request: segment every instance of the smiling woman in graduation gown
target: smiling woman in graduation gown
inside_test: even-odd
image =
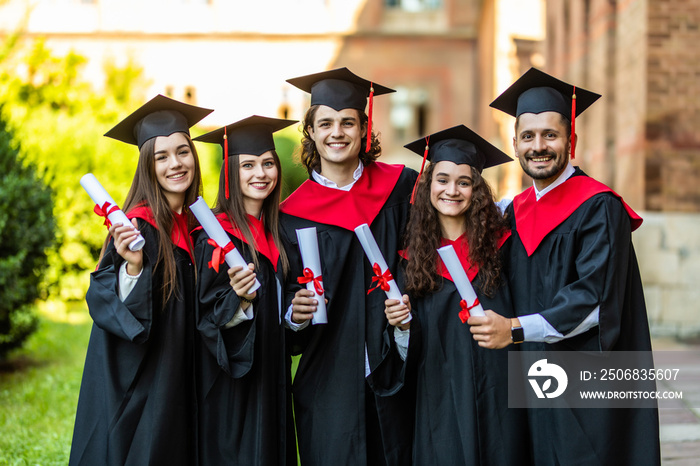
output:
[[[502,251],[508,247],[510,231],[493,201],[491,191],[481,174],[483,168],[510,161],[507,156],[461,124],[405,146],[421,155],[429,140],[429,148],[424,155],[432,162],[420,178],[411,212],[402,264],[401,284],[407,292],[403,303],[393,300],[386,300],[388,322],[410,332],[406,384],[415,383],[415,423],[412,464],[455,465],[503,465],[528,464],[525,412],[508,408],[507,350],[491,350],[479,347],[468,326],[469,309],[476,304],[464,302],[437,252],[438,248],[451,245],[474,288],[483,309],[496,311],[507,316],[512,315],[512,303],[502,264]],[[409,314],[408,295],[415,319],[405,325],[401,322]]]
[[[290,382],[281,315],[282,284],[288,263],[277,232],[279,200],[281,189],[281,165],[275,149],[272,133],[295,122],[253,116],[201,136],[195,139],[224,145],[225,162],[222,166],[215,214],[232,243],[249,265],[247,269],[231,268],[224,262],[224,253],[202,229],[194,233],[198,275],[197,293],[198,297],[197,326],[205,347],[199,359],[199,463],[215,465],[233,464],[266,466],[296,464],[296,448],[288,387]],[[254,293],[249,291],[256,278],[261,285]]]
[[[110,131],[107,135],[139,146],[141,151],[135,178],[124,205],[128,217],[134,219],[146,243],[141,251],[129,251],[128,246],[138,234],[131,226],[111,225],[109,238],[97,270],[92,273],[86,300],[94,322],[87,353],[77,412],[70,459],[71,465],[134,465],[153,464],[186,465],[197,464],[196,449],[195,344],[196,339],[194,282],[195,276],[189,230],[195,223],[185,206],[199,195],[201,179],[197,155],[189,137],[188,128],[211,112],[157,96]],[[129,270],[135,263],[137,271]]]

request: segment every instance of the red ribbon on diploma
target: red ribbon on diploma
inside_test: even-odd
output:
[[[208,263],[208,268],[213,268],[218,274],[219,270],[219,266],[224,263],[226,254],[236,248],[232,242],[230,242],[223,248],[218,245],[213,239],[209,238],[206,242],[211,245],[215,248],[212,253],[212,259]]]
[[[465,300],[461,300],[460,302],[460,306],[462,310],[459,313],[459,317],[462,322],[463,323],[467,323],[466,322],[470,316],[469,310],[479,305],[480,303],[478,299],[477,297],[474,302],[470,307]]]
[[[389,281],[393,280],[393,277],[388,268],[382,275],[380,264],[374,263],[373,267],[373,271],[375,276],[372,277],[372,282],[377,282],[377,284],[367,292],[367,294],[371,293],[374,289],[380,288],[386,292],[390,289]]]
[[[112,224],[108,218],[108,215],[120,208],[116,205],[112,205],[110,202],[106,201],[102,206],[96,204],[93,210],[97,215],[105,218],[104,225],[110,228]]]
[[[311,282],[313,282],[314,287],[316,294],[320,296],[323,295],[324,291],[321,284],[322,276],[315,277],[313,271],[308,267],[303,269],[303,276],[297,278],[298,284],[305,284]]]

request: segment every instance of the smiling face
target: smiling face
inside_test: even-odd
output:
[[[321,160],[321,167],[322,173],[325,166],[345,167],[354,170],[357,166],[363,138],[366,134],[366,127],[361,124],[359,111],[355,109],[345,109],[338,111],[328,106],[320,105],[316,111],[313,124],[307,128],[310,138],[314,141]]]
[[[185,193],[192,183],[195,175],[195,159],[188,140],[183,133],[177,132],[167,136],[157,136],[154,144],[155,170],[156,178],[172,210],[179,213],[182,209],[185,198]]]
[[[471,201],[473,181],[472,174],[472,167],[466,164],[456,164],[450,161],[441,161],[436,164],[432,175],[430,189],[430,202],[437,212],[439,220],[443,224],[448,222],[452,222],[456,219],[463,223],[463,217],[469,206]]]
[[[570,156],[570,139],[567,129],[568,122],[557,112],[544,112],[539,114],[525,113],[519,116],[516,125],[516,134],[513,141],[515,154],[519,161],[525,173],[532,177],[538,190],[542,190],[556,180],[566,167]]]
[[[274,189],[278,181],[279,171],[273,155],[272,151],[268,151],[259,156],[244,154],[239,155],[239,183],[245,209],[248,214],[259,217],[263,202],[270,194]]]

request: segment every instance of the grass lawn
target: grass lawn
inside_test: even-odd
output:
[[[68,463],[76,406],[91,323],[85,306],[79,304],[68,312],[40,312],[40,328],[30,338],[25,347],[10,354],[8,359],[0,364],[0,465],[64,465]]]
[[[11,465],[64,465],[68,464],[75,414],[86,351],[92,322],[84,304],[77,304],[68,311],[41,311],[40,316],[40,325],[37,332],[31,336],[25,347],[10,354],[7,360],[0,363],[0,466]],[[294,375],[299,360],[295,356],[292,370]]]

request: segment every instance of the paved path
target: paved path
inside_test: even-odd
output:
[[[695,466],[700,465],[700,344],[689,344],[679,343],[668,339],[656,338],[652,340],[655,353],[655,367],[660,368],[677,368],[682,375],[679,380],[659,383],[657,389],[662,390],[682,391],[683,400],[662,400],[659,405],[661,450],[663,466]]]

